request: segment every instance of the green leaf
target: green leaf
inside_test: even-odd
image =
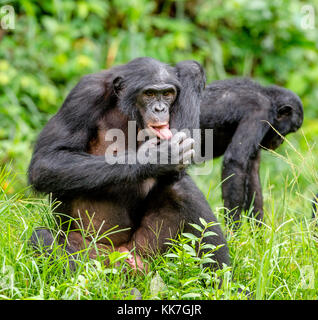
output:
[[[193,298],[201,298],[201,294],[199,293],[189,293],[182,295],[183,300],[184,299]]]
[[[199,240],[197,239],[199,238],[194,235],[190,233],[182,233],[182,237],[183,236],[192,240]]]
[[[200,226],[196,224],[190,224],[192,227],[201,232],[203,231],[203,228]]]
[[[165,257],[172,258],[179,258],[179,256],[175,254],[171,253],[167,253],[166,255],[165,253]]]
[[[207,223],[204,219],[200,217],[199,219],[201,224],[205,227],[207,226]]]
[[[203,237],[208,237],[217,235],[215,232],[211,231],[206,231],[208,232],[204,232]]]

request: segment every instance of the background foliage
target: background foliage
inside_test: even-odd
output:
[[[94,0],[90,1],[26,0],[8,2],[1,0],[0,4],[12,4],[16,13],[15,30],[0,30],[0,137],[1,163],[13,162],[20,173],[24,172],[30,156],[31,144],[49,117],[57,111],[68,92],[83,75],[126,62],[138,56],[150,56],[169,63],[174,63],[184,59],[195,59],[204,65],[209,81],[234,76],[252,76],[264,83],[274,83],[288,87],[300,95],[304,103],[307,122],[312,131],[318,111],[316,104],[318,97],[318,69],[317,30],[302,30],[301,25],[302,14],[301,9],[305,3],[301,1],[277,0],[262,1],[234,0],[196,0],[184,1],[158,0],[154,1],[144,0]]]
[[[302,130],[288,137],[291,144],[285,142],[274,154],[263,152],[261,174],[265,204],[265,220],[271,227],[264,235],[264,239],[270,239],[269,245],[263,238],[251,237],[248,231],[238,238],[229,236],[231,254],[238,271],[238,279],[243,282],[247,279],[254,279],[258,297],[282,298],[317,297],[315,293],[308,295],[299,290],[302,266],[317,261],[313,257],[317,244],[308,233],[303,234],[309,227],[304,217],[309,217],[312,196],[318,189],[317,169],[315,160],[318,155],[315,140],[318,134],[317,106],[318,96],[318,3],[298,0],[154,0],[92,0],[88,1],[80,0],[32,0],[6,1],[0,0],[0,5],[11,4],[15,10],[15,30],[0,30],[0,166],[11,167],[16,179],[15,185],[10,184],[13,175],[5,175],[0,184],[7,204],[2,211],[8,217],[11,204],[20,201],[20,197],[9,198],[26,185],[26,171],[36,136],[50,117],[58,110],[67,94],[83,75],[126,62],[138,56],[150,56],[168,63],[174,63],[186,59],[195,59],[204,65],[209,82],[235,76],[250,76],[264,84],[273,83],[284,86],[296,92],[302,99],[305,110],[305,120]],[[222,222],[220,190],[220,160],[213,161],[214,173],[210,176],[196,177],[196,181],[207,196],[213,209]],[[26,226],[23,216],[14,208],[11,225],[5,217],[1,225],[5,228],[1,234],[0,241],[6,244],[11,240],[11,230],[19,225]],[[303,5],[313,5],[316,20],[314,29],[302,29]],[[8,250],[0,246],[4,250],[3,257],[8,260]],[[285,221],[295,221],[285,229]],[[41,210],[39,205],[36,215],[38,221]],[[16,247],[17,257],[22,251]]]

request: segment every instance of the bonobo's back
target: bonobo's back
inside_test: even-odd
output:
[[[200,109],[201,109],[200,124],[200,129],[210,129],[221,125],[232,124],[240,120],[242,115],[242,108],[248,110],[248,108],[255,106],[254,100],[259,99],[263,94],[263,87],[257,83],[248,78],[236,78],[232,79],[215,81],[207,86],[203,94]],[[240,103],[244,99],[244,104]]]
[[[205,129],[217,127],[228,124],[232,124],[239,121],[245,115],[249,112],[258,110],[261,108],[264,112],[267,108],[274,118],[276,109],[285,104],[293,106],[293,110],[294,116],[292,120],[293,124],[293,128],[289,132],[294,132],[301,126],[303,119],[303,108],[301,100],[295,93],[290,90],[279,86],[273,85],[265,87],[254,81],[248,78],[235,78],[231,79],[215,81],[207,86],[203,94],[200,109],[201,114],[200,119],[200,128]]]
[[[205,138],[204,129],[213,129],[214,157],[222,155],[232,141],[233,136],[236,132],[237,128],[241,123],[241,139],[250,139],[254,134],[250,132],[255,127],[259,127],[258,134],[260,133],[265,122],[268,124],[261,142],[262,145],[270,149],[274,149],[282,143],[283,139],[281,136],[285,136],[289,133],[297,131],[303,123],[303,107],[300,98],[293,92],[287,89],[275,85],[267,86],[262,86],[250,79],[246,78],[231,79],[216,81],[207,86],[205,91],[204,91],[200,107],[200,127],[202,131],[201,143],[202,149]],[[271,125],[276,130],[270,130]],[[280,135],[275,132],[279,131]]]

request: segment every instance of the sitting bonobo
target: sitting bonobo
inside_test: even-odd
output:
[[[66,251],[71,254],[88,246],[91,259],[97,255],[96,250],[130,252],[135,249],[134,255],[126,260],[133,269],[143,269],[140,256],[164,251],[167,247],[167,239],[175,237],[182,230],[196,234],[197,232],[189,223],[200,224],[199,217],[204,218],[208,222],[216,220],[205,198],[185,170],[194,155],[191,130],[199,127],[200,100],[205,84],[205,74],[199,63],[192,61],[183,61],[173,67],[151,58],[138,58],[126,64],[83,77],[77,85],[73,88],[58,112],[47,124],[39,135],[29,169],[29,182],[38,192],[51,193],[53,197],[62,203],[57,209],[63,219],[62,228],[66,228],[68,224],[67,216],[71,217],[71,231],[67,233]],[[228,248],[219,226],[215,225],[209,229],[216,234],[205,238],[205,242],[216,246],[223,245],[215,253],[214,258],[216,262],[212,267],[217,268],[229,263]],[[47,229],[35,230],[31,240],[35,246],[39,241],[49,245],[53,240]],[[107,235],[107,231],[117,226],[124,231]],[[91,239],[98,232],[99,236],[96,246],[90,246]],[[190,134],[182,133],[181,129],[189,129]],[[149,139],[141,138],[146,130]],[[76,218],[83,232],[76,226]],[[154,161],[163,158],[167,161]]]

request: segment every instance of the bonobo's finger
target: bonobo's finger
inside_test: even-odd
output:
[[[154,137],[143,143],[143,147],[151,148],[152,147],[157,147],[158,143],[158,138],[156,137]]]
[[[181,157],[182,157],[180,163],[186,164],[190,164],[195,154],[195,150],[193,149],[192,149],[188,151],[187,152],[182,154]]]
[[[158,145],[157,146],[158,141],[157,137],[155,138],[153,138],[145,142],[138,148],[137,153],[137,158],[139,163],[144,164],[152,163],[156,163],[157,159],[157,155]]]
[[[193,149],[194,143],[195,142],[194,139],[190,138],[186,138],[180,145],[179,150],[180,155],[181,153],[185,153],[190,150]]]
[[[177,132],[171,139],[171,144],[179,144],[187,138],[186,133],[184,132]]]

